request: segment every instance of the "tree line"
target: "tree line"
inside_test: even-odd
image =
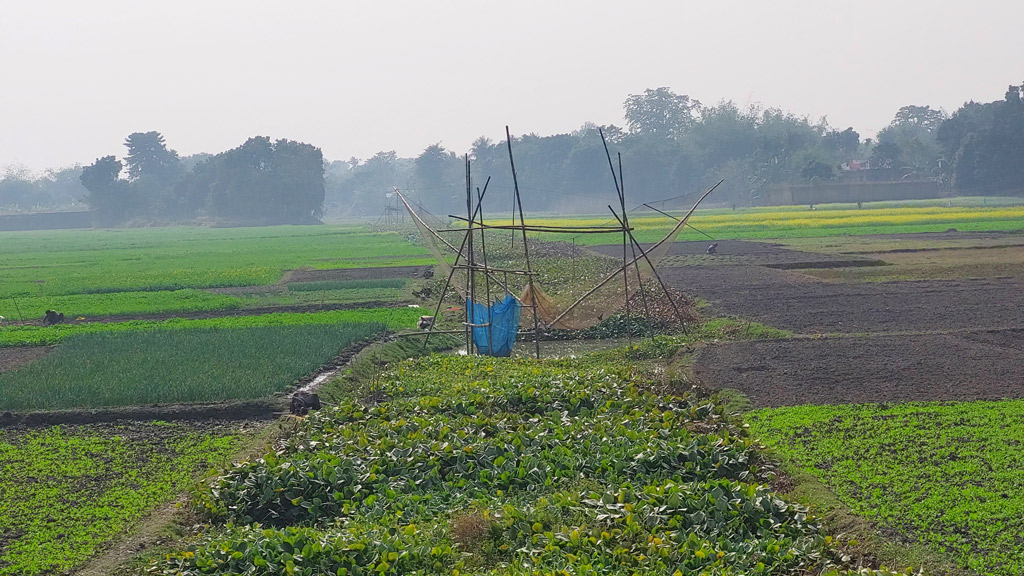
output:
[[[254,136],[238,147],[216,155],[194,158],[191,167],[187,167],[177,153],[167,147],[163,137],[158,131],[132,133],[124,143],[128,151],[123,161],[111,156],[100,158],[82,169],[81,182],[88,192],[86,199],[99,225],[114,225],[137,219],[169,221],[189,220],[201,216],[254,224],[304,224],[317,222],[322,215],[324,200],[323,156],[321,150],[311,145],[282,139],[272,142],[268,137]]]
[[[543,136],[533,134],[512,137],[520,189],[528,194],[530,209],[569,212],[600,210],[614,188],[598,128],[602,130],[613,152],[623,154],[625,186],[631,202],[685,205],[685,197],[725,179],[715,198],[724,204],[755,205],[775,186],[850,181],[936,180],[961,194],[1024,194],[1024,85],[1010,87],[1003,100],[987,103],[968,102],[951,115],[926,105],[901,106],[890,123],[872,139],[864,139],[851,127],[836,130],[824,119],[815,122],[779,109],[754,106],[743,108],[728,100],[711,106],[663,87],[628,96],[624,103],[625,126],[586,124],[572,133]],[[342,214],[372,216],[382,212],[390,186],[404,187],[424,208],[440,212],[459,210],[464,206],[464,157],[437,143],[427,147],[417,158],[400,158],[393,152],[381,152],[363,162],[356,159],[332,162],[327,166],[327,198]],[[490,176],[490,189],[511,191],[512,185],[506,142],[479,138],[468,153],[473,162],[473,179],[479,186]]]
[[[890,124],[871,139],[864,139],[851,127],[841,129],[775,108],[741,107],[729,100],[711,106],[663,87],[628,96],[624,103],[625,126],[587,124],[570,133],[541,136],[533,133],[512,138],[520,189],[529,200],[528,209],[566,212],[599,210],[614,188],[598,129],[602,130],[613,153],[622,153],[625,185],[630,201],[671,205],[671,198],[690,195],[724,178],[725,182],[715,195],[719,202],[743,205],[756,204],[775,186],[848,180],[873,181],[935,180],[962,194],[1024,194],[1024,84],[1009,87],[1003,99],[986,103],[967,102],[951,115],[923,104],[900,107]],[[73,169],[52,171],[37,179],[26,178],[24,172],[9,171],[0,182],[0,207],[38,201],[67,202],[75,193],[86,201],[102,226],[138,219],[177,221],[208,217],[259,223],[314,222],[328,206],[335,215],[376,216],[384,210],[386,192],[396,185],[429,210],[441,213],[460,211],[465,204],[464,157],[437,142],[414,158],[401,158],[393,151],[382,151],[368,159],[325,162],[319,149],[307,144],[257,136],[222,154],[180,158],[156,131],[128,135],[124,159],[107,156],[80,170],[80,186],[76,187]],[[506,143],[481,137],[472,144],[473,179],[480,186],[488,176],[496,196],[513,188]]]

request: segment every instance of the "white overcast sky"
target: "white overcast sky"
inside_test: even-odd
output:
[[[901,105],[925,104],[953,111],[966,100],[989,101],[1001,98],[1008,84],[1024,83],[1024,1],[844,1],[802,0],[685,2],[681,1],[316,1],[192,0],[162,1],[0,0],[0,166],[18,163],[33,169],[89,163],[106,154],[124,155],[123,141],[130,132],[158,130],[181,155],[227,150],[256,135],[299,140],[321,147],[327,159],[366,158],[383,149],[414,157],[435,141],[461,153],[480,135],[499,140],[507,123],[515,134],[568,132],[587,122],[623,124],[622,103],[628,94],[663,86],[710,104],[728,98],[742,105],[757,102],[816,120],[825,115],[834,128],[853,127],[867,137],[886,125]]]

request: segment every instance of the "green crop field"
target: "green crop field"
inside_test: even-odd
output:
[[[614,351],[578,359],[536,361],[435,355],[394,365],[383,378],[350,390],[346,399],[308,419],[280,451],[229,469],[198,495],[197,505],[216,525],[183,550],[154,561],[147,573],[183,576],[233,574],[692,574],[847,574],[837,545],[803,509],[785,502],[763,485],[773,469],[750,439],[710,402],[695,395],[667,396],[644,391],[656,385],[638,363],[673,354],[684,344],[679,339],[657,339],[630,353]]]
[[[1024,443],[1024,400],[938,404],[939,403],[847,406],[808,406],[755,411],[748,416],[752,431],[829,487],[850,509],[908,537],[927,544],[981,575],[1006,576],[1024,574]]]
[[[710,236],[716,239],[776,239],[833,236],[926,232],[941,232],[953,227],[961,231],[1024,231],[1024,207],[1017,202],[998,206],[978,205],[957,200],[954,206],[938,205],[934,202],[880,203],[866,203],[859,209],[854,205],[828,205],[812,210],[807,206],[791,206],[748,208],[733,210],[698,210],[689,221],[693,228],[683,228],[677,240],[705,240]],[[634,236],[641,242],[653,242],[661,239],[676,224],[674,219],[649,211],[637,211],[629,215]],[[553,226],[583,226],[616,225],[607,215],[589,217],[555,218],[530,218],[531,223]],[[572,237],[577,244],[610,244],[621,242],[621,234],[585,234]],[[572,235],[544,234],[542,238],[568,240]],[[681,217],[685,212],[673,211],[674,216]]]
[[[277,314],[196,320],[138,321],[125,323],[66,325],[54,327],[17,327],[1,334],[11,343],[51,343],[55,337],[60,342],[53,351],[42,358],[16,370],[0,373],[0,409],[27,410],[202,402],[263,398],[276,393],[317,369],[350,344],[383,331],[387,322],[392,328],[411,327],[420,310],[403,308],[394,310],[363,310],[302,314]]]
[[[240,444],[238,425],[169,424],[156,422],[112,425],[66,426],[24,430],[0,430],[0,576],[30,576],[66,573],[96,553],[164,501],[174,498],[192,485],[197,475],[223,465]]]
[[[411,328],[424,309],[403,307],[391,309],[359,309],[304,313],[281,312],[255,315],[230,316],[202,319],[135,320],[123,322],[68,324],[60,324],[52,326],[16,325],[0,329],[0,347],[21,346],[41,346],[58,344],[70,336],[105,333],[140,333],[144,332],[205,330],[317,325],[373,324],[381,331],[386,325],[392,329]]]
[[[12,232],[0,232],[0,315],[10,318],[38,319],[46,309],[57,309],[76,316],[178,312],[239,308],[243,303],[237,298],[188,290],[221,287],[271,285],[281,280],[285,270],[304,268],[320,269],[433,264],[428,251],[396,233],[375,233],[365,227],[351,226],[285,227],[219,229],[197,228],[169,228]]]

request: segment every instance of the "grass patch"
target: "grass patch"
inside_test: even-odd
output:
[[[913,403],[897,405],[814,406],[760,410],[747,416],[753,433],[767,440],[775,449],[826,485],[849,510],[954,559],[957,564],[980,574],[997,576],[1021,574],[1024,569],[1024,501],[1018,488],[1024,481],[1024,401],[949,403]]]
[[[222,424],[209,426],[192,423],[172,424],[155,422],[105,426],[77,426],[24,430],[0,430],[0,549],[0,576],[30,576],[65,573],[81,564],[149,512],[191,486],[197,475],[224,464],[241,443],[237,428]]]
[[[311,373],[352,343],[381,331],[384,325],[376,323],[321,324],[212,328],[78,334],[65,340],[50,354],[17,370],[0,374],[0,409],[31,410],[203,402],[263,398],[281,391],[299,379]]]

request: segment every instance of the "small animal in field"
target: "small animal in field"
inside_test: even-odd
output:
[[[708,255],[714,255],[717,253],[717,249],[718,243],[716,242],[707,247],[706,253]]]
[[[63,313],[59,313],[53,310],[47,310],[44,316],[43,321],[44,325],[52,325],[64,322],[65,317]]]

